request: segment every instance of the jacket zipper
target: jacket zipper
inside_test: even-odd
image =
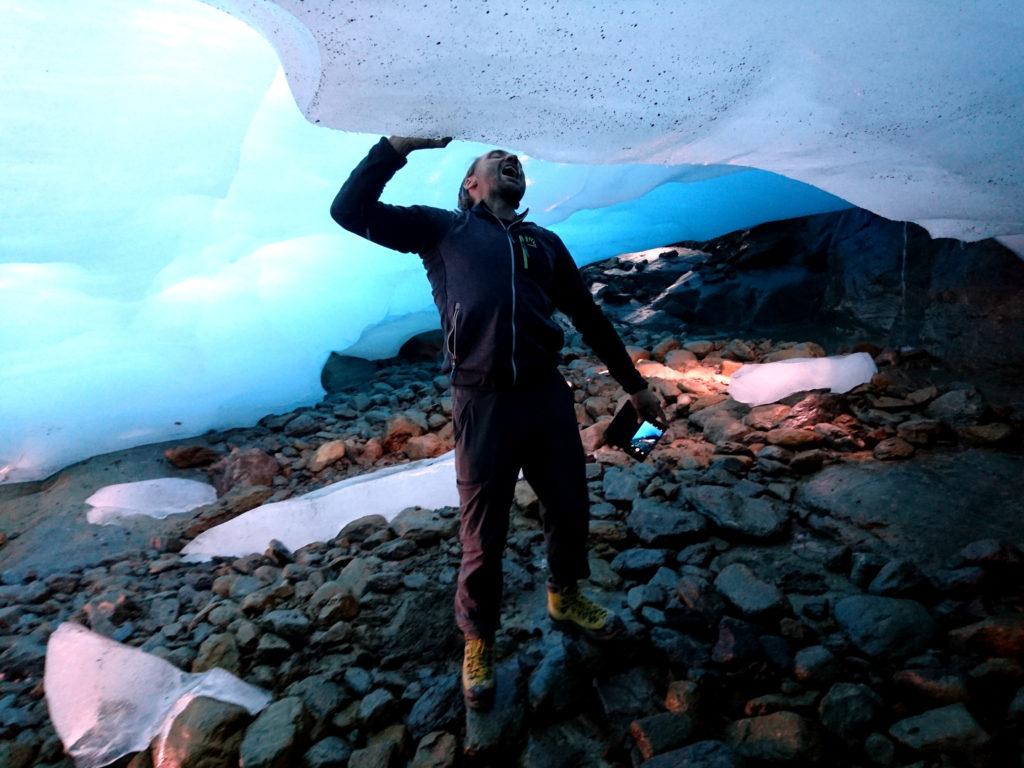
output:
[[[516,293],[515,286],[515,265],[516,257],[514,241],[511,235],[511,228],[515,222],[507,226],[492,212],[488,209],[487,211],[498,223],[505,232],[509,245],[511,273],[512,319],[512,352],[511,356],[512,376],[512,383],[515,384],[517,376],[517,372],[515,360],[516,339],[515,326]]]
[[[451,347],[450,349],[452,358],[453,372],[458,361],[457,350],[457,326],[461,308],[460,302],[456,302],[452,321],[451,340]]]

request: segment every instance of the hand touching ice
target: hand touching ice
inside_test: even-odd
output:
[[[388,139],[394,149],[401,155],[406,156],[411,152],[418,149],[443,148],[447,146],[453,137],[437,138],[429,138],[390,136]]]

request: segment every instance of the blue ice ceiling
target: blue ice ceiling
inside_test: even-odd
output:
[[[348,350],[373,357],[391,355],[408,335],[437,325],[428,285],[417,257],[386,252],[338,229],[326,214],[335,191],[378,135],[345,133],[309,123],[295,103],[294,92],[308,104],[311,93],[288,83],[272,46],[254,29],[221,11],[191,0],[49,0],[45,3],[0,0],[0,164],[0,482],[35,479],[89,455],[239,424],[319,399],[319,371],[330,350]],[[740,165],[565,165],[525,157],[531,217],[562,235],[580,263],[682,239],[702,239],[764,221],[843,208],[849,203],[806,184]],[[389,202],[453,206],[458,183],[470,160],[489,146],[457,141],[443,151],[417,152],[384,194]],[[361,124],[387,133],[399,126],[385,114],[360,114]],[[580,134],[577,141],[600,161],[600,147]]]

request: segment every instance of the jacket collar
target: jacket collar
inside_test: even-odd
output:
[[[500,218],[490,210],[484,201],[480,201],[471,208],[472,212],[479,216],[500,222]],[[529,208],[527,208],[515,216],[509,225],[521,223],[529,213]]]

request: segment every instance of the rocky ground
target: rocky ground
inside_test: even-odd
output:
[[[788,765],[935,767],[1024,765],[1024,534],[1018,520],[1024,481],[1020,414],[993,402],[921,351],[871,348],[880,374],[849,394],[801,393],[778,404],[749,408],[727,397],[728,376],[741,364],[824,354],[814,342],[694,338],[638,321],[623,327],[633,357],[664,398],[672,429],[644,465],[603,444],[603,431],[623,394],[571,332],[562,369],[574,390],[583,438],[590,456],[592,594],[625,617],[629,632],[613,646],[598,646],[551,630],[544,614],[544,558],[539,505],[525,482],[517,488],[507,552],[498,702],[491,713],[465,712],[457,683],[462,641],[451,622],[457,561],[457,509],[407,510],[391,522],[371,516],[348,525],[333,539],[290,552],[273,544],[262,554],[204,564],[184,564],[177,552],[189,537],[266,501],[288,498],[373,468],[439,454],[451,448],[450,399],[434,362],[392,361],[365,384],[329,395],[321,404],[169,449],[162,474],[212,478],[221,498],[186,519],[171,520],[146,546],[128,546],[89,563],[18,566],[9,555],[31,531],[10,530],[0,596],[0,766],[71,766],[49,721],[41,681],[47,635],[69,619],[195,672],[220,666],[273,693],[275,701],[254,719],[235,706],[199,698],[180,715],[155,760],[159,766],[262,766],[439,767],[457,765],[701,767]],[[679,254],[596,266],[595,274],[634,273],[686,258]],[[154,762],[148,751],[129,759],[136,768]]]

